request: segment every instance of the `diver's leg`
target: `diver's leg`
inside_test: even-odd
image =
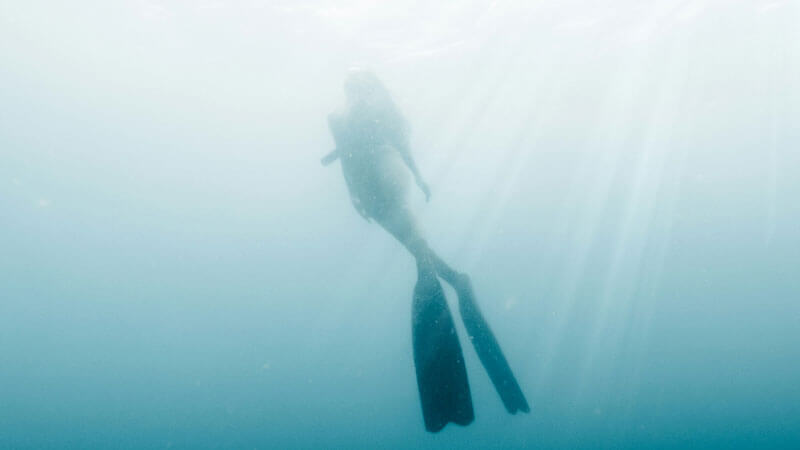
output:
[[[433,271],[447,281],[457,291],[461,317],[471,341],[480,359],[508,412],[514,414],[519,411],[529,412],[529,405],[488,323],[485,319],[477,303],[469,277],[454,270],[441,259],[427,244],[418,230],[412,214],[405,208],[400,208],[393,214],[377,221],[410,251],[417,261],[418,268],[431,267]]]
[[[401,207],[386,217],[377,219],[378,223],[398,240],[417,260],[431,265],[436,273],[456,289],[466,281],[468,282],[468,278],[451,267],[429,247],[418,228],[414,217],[406,207]]]
[[[458,285],[454,285],[458,295],[459,309],[465,328],[478,355],[505,407],[509,413],[514,414],[519,411],[528,413],[530,409],[526,399],[488,323],[484,317],[476,301],[470,280],[466,275]]]
[[[378,223],[403,244],[416,259],[418,274],[412,302],[412,337],[414,361],[422,410],[426,429],[431,432],[439,432],[449,421],[464,426],[472,422],[474,414],[464,358],[452,316],[439,280],[436,259],[421,236],[409,211],[405,210],[388,216],[375,217]]]
[[[420,236],[418,239],[410,243],[406,246],[417,259],[422,258],[429,262],[437,274],[449,284],[456,288],[465,281],[466,275],[458,272],[451,267],[434,252]]]
[[[431,432],[439,432],[449,421],[464,426],[474,421],[474,414],[465,363],[457,332],[441,285],[431,264],[424,258],[417,258],[418,277],[414,292],[412,306],[412,337],[414,361],[422,410],[426,429]]]

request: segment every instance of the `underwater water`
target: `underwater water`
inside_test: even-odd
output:
[[[491,2],[245,1],[0,2],[0,449],[173,448],[800,448],[800,41],[800,4],[792,1],[497,1]],[[409,254],[377,225],[364,221],[351,206],[338,162],[326,168],[319,161],[334,146],[325,118],[344,103],[342,81],[353,65],[371,68],[386,84],[411,125],[412,152],[433,193],[429,203],[414,189],[410,201],[431,246],[455,267],[470,274],[480,303],[531,406],[530,414],[508,415],[464,334],[451,288],[446,289],[462,340],[475,409],[475,423],[427,434],[422,421],[411,347],[411,298],[417,272]]]

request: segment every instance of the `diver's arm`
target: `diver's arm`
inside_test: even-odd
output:
[[[411,154],[408,142],[404,139],[397,147],[397,149],[405,163],[413,175],[416,183],[421,190],[425,195],[427,202],[431,196],[429,186],[423,180]]]
[[[337,147],[321,159],[322,166],[326,166],[330,164],[340,157],[341,153],[339,149],[342,145],[342,116],[338,113],[333,113],[328,116],[328,124],[336,145]]]
[[[340,154],[338,149],[335,149],[329,153],[321,159],[322,166],[326,166],[330,164],[339,158]]]

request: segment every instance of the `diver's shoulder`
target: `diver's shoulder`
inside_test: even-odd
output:
[[[347,117],[347,111],[343,109],[339,109],[328,114],[327,119],[329,124],[340,123],[344,122]]]

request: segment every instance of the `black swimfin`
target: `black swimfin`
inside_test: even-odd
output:
[[[491,329],[482,314],[476,302],[469,278],[465,276],[457,290],[459,302],[460,313],[469,337],[481,361],[497,391],[508,413],[515,414],[519,411],[530,413],[530,407]]]
[[[474,413],[463,354],[448,305],[443,290],[433,270],[423,264],[418,264],[418,280],[414,290],[412,310],[412,329],[414,357],[418,386],[426,431],[437,432],[450,422],[462,425],[469,425],[474,420]]]

